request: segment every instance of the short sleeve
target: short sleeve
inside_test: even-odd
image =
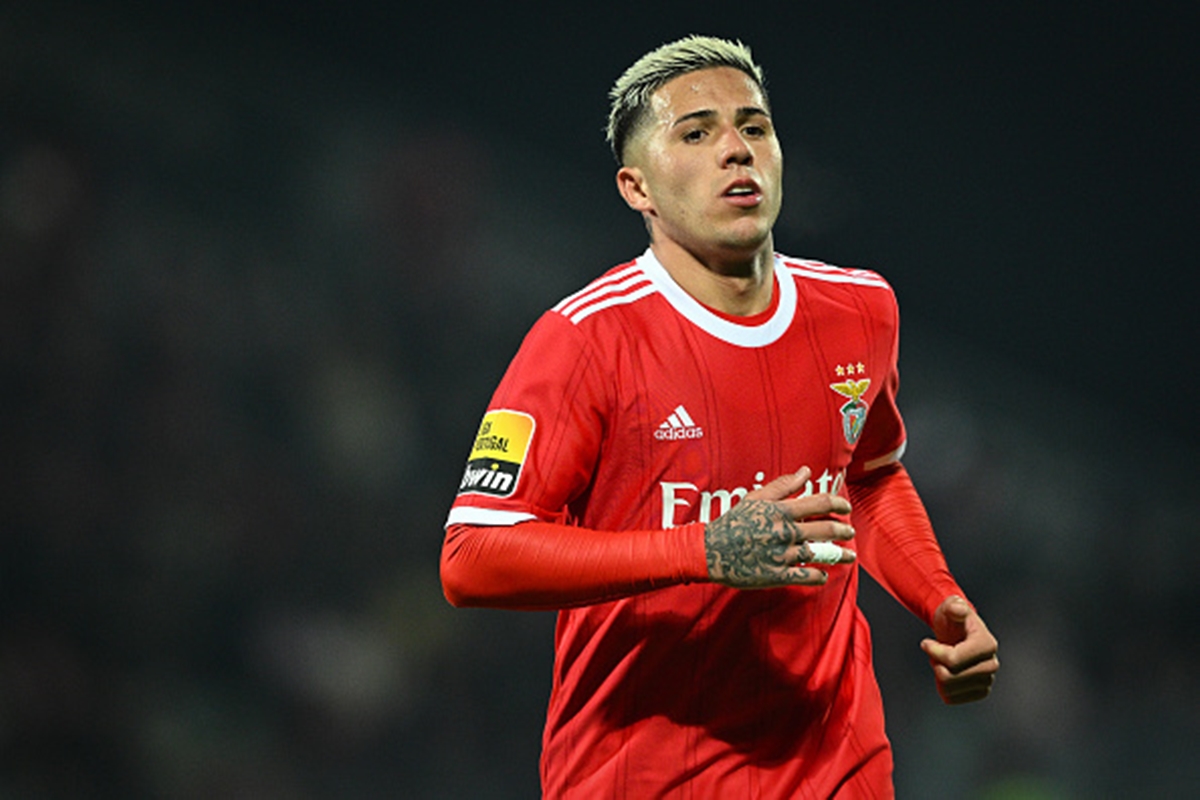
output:
[[[874,394],[864,425],[863,430],[848,471],[848,478],[853,480],[882,467],[900,461],[906,445],[906,431],[897,402],[899,387],[898,357],[899,353],[899,311],[894,295],[889,289],[885,294],[876,298],[868,316],[873,328],[873,349],[878,353],[881,363],[886,364],[886,370],[878,392]]]
[[[593,350],[578,329],[558,313],[546,312],[526,336],[491,399],[471,446],[460,485],[446,524],[510,525],[529,520],[565,522],[568,504],[586,490],[591,481],[603,438],[608,400],[606,387],[597,372]]]

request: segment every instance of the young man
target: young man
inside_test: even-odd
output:
[[[559,610],[552,691],[543,741],[542,780],[546,797],[862,798],[892,796],[892,759],[872,664],[869,630],[856,602],[860,564],[933,629],[922,645],[946,702],[977,700],[989,692],[997,666],[995,640],[946,567],[925,511],[900,461],[906,434],[896,405],[898,318],[893,292],[878,274],[780,256],[773,249],[772,228],[781,206],[782,160],[760,69],[742,44],[691,36],[646,54],[619,79],[612,91],[609,137],[618,160],[617,189],[648,226],[651,246],[639,258],[611,270],[543,315],[527,336],[484,414],[448,524],[440,569],[447,598],[455,605]]]

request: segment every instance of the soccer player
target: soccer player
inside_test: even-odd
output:
[[[906,433],[896,405],[898,314],[892,288],[877,274],[776,254],[771,231],[781,207],[782,157],[760,68],[742,43],[688,36],[644,55],[614,84],[608,133],[617,161],[617,190],[648,227],[650,248],[553,306],[532,327],[497,389],[479,427],[447,525],[441,563],[443,590],[454,605],[557,610],[556,653],[540,768],[545,797],[855,798],[892,796],[892,759],[873,667],[869,629],[856,600],[860,565],[933,630],[922,644],[942,699],[952,704],[986,697],[998,667],[996,641],[949,571],[921,502],[901,462]]]

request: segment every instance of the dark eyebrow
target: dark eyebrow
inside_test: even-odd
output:
[[[737,113],[737,119],[743,120],[749,117],[758,116],[762,116],[770,118],[770,113],[766,109],[754,106],[740,107]]]
[[[716,111],[709,109],[703,109],[686,114],[678,118],[671,126],[675,127],[689,121],[697,119],[708,119],[716,116]]]
[[[716,116],[717,112],[711,109],[702,109],[684,115],[679,118],[673,123],[672,127],[675,127],[688,121],[696,119],[708,119]],[[736,119],[743,120],[755,116],[762,116],[770,118],[770,114],[765,109],[755,106],[746,106],[738,109],[736,115]]]

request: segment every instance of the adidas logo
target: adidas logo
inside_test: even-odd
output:
[[[654,437],[659,440],[697,439],[703,437],[703,428],[696,424],[682,405],[678,405],[669,416],[654,432]]]

